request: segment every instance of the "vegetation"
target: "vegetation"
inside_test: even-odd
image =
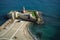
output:
[[[32,12],[32,16],[35,16],[35,12]]]

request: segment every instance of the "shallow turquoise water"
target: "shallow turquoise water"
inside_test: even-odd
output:
[[[5,22],[4,20],[6,20],[3,16],[7,14],[9,11],[14,10],[18,10],[18,11],[22,10],[22,7],[25,6],[27,8],[25,9],[34,10],[38,10],[42,12],[43,12],[42,14],[43,20],[44,18],[45,23],[42,25],[33,24],[33,25],[32,29],[33,33],[37,34],[37,32],[40,32],[41,34],[41,40],[60,40],[60,4],[59,6],[60,2],[59,0],[0,0],[0,23]]]

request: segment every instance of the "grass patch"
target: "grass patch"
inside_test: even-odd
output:
[[[31,16],[35,16],[35,12],[30,13],[33,15]]]

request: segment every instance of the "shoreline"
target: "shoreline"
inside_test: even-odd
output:
[[[29,27],[27,29],[29,33],[34,40],[37,40],[36,36],[33,34],[32,33],[30,28],[33,24],[34,23],[30,24],[29,23]]]

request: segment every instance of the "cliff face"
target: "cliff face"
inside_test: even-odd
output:
[[[5,31],[1,30],[4,32],[1,33],[0,31],[0,40],[4,40],[2,39],[9,40],[34,40],[34,39],[29,32],[30,32],[28,29],[30,24],[32,23],[30,22],[24,21],[16,22],[19,20],[15,20],[10,26],[10,28],[9,26],[5,28],[8,28],[7,30],[5,29]]]

